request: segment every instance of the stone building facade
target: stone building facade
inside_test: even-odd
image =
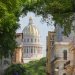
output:
[[[43,57],[42,51],[42,47],[40,43],[40,35],[38,30],[36,26],[36,24],[35,26],[31,17],[29,19],[29,24],[26,26],[25,27],[22,32],[23,33],[17,33],[16,37],[17,36],[16,40],[17,42],[18,47],[17,45],[17,49],[16,47],[13,57],[13,63],[28,63],[30,61],[38,60]]]

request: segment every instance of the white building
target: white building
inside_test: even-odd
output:
[[[30,61],[37,60],[41,58],[42,58],[43,54],[42,56],[42,48],[40,44],[40,37],[38,29],[37,30],[36,25],[33,24],[33,21],[31,17],[30,16],[29,23],[23,30],[23,62],[26,63]]]

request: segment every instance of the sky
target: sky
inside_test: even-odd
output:
[[[51,19],[52,24],[51,22],[51,25],[47,25],[47,23],[45,22],[41,22],[41,20],[42,16],[40,14],[39,16],[34,14],[33,12],[28,12],[27,15],[26,15],[22,17],[21,15],[19,23],[20,25],[20,28],[15,32],[19,33],[23,31],[21,30],[25,29],[23,28],[28,25],[29,21],[29,17],[32,17],[34,25],[36,25],[37,29],[39,30],[40,36],[40,41],[42,46],[42,50],[43,56],[46,56],[46,36],[48,35],[48,31],[53,31],[54,29],[53,23],[54,25],[54,23]]]

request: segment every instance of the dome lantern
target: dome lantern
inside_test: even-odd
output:
[[[33,23],[32,17],[30,17],[29,20],[29,25],[32,25]]]

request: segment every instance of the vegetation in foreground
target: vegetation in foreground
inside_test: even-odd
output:
[[[45,67],[46,65],[46,58],[42,58],[42,59],[34,61],[30,61],[29,63],[25,64],[13,64],[5,70],[5,74],[3,75],[46,75]]]

